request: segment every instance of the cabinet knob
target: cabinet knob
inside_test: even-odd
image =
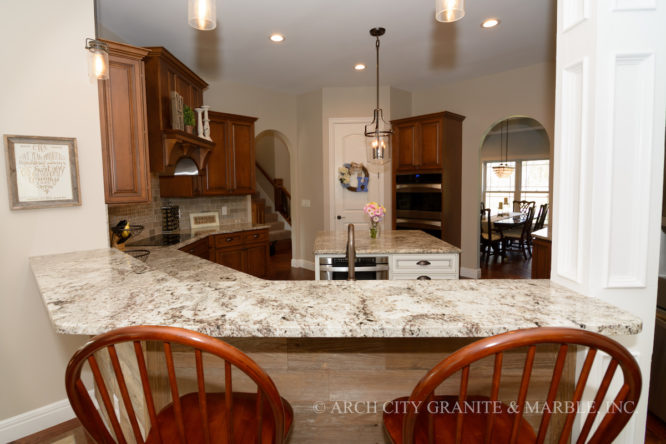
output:
[[[226,240],[226,242],[230,242],[234,239],[232,237],[228,237],[224,240]]]
[[[417,262],[417,265],[422,266],[426,266],[432,264],[429,261],[425,260],[421,260]]]
[[[257,238],[260,236],[258,234],[253,234],[255,235],[252,237]]]
[[[430,280],[432,279],[428,276],[423,275],[418,277],[417,276],[417,280]]]

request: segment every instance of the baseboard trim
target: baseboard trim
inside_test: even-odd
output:
[[[479,279],[481,276],[481,269],[479,268],[474,268],[460,267],[460,276],[462,277],[475,279]]]
[[[10,442],[35,433],[69,420],[76,417],[67,398],[39,408],[0,421],[0,442]]]
[[[292,259],[291,262],[291,266],[295,268],[303,268],[312,271],[316,270],[315,269],[314,261],[310,261],[302,259]]]

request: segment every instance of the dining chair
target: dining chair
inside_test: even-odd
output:
[[[503,234],[504,250],[512,248],[517,245],[517,250],[521,252],[526,260],[527,258],[527,254],[532,255],[531,248],[531,237],[534,213],[534,207],[529,207],[527,213],[526,220],[520,227],[504,231]]]
[[[543,228],[544,228],[545,222],[547,216],[548,210],[548,204],[546,203],[547,204],[542,204],[539,209],[539,211],[535,220],[533,231],[539,230]]]
[[[628,422],[639,399],[642,383],[640,369],[632,354],[616,341],[597,333],[577,329],[552,327],[516,330],[476,341],[458,350],[432,368],[418,383],[409,397],[398,398],[387,404],[383,418],[385,430],[392,443],[406,444],[419,443],[542,443],[548,438],[551,442],[553,434],[561,444],[572,438],[574,422],[578,415],[582,427],[575,443],[611,443]],[[553,361],[535,359],[537,346],[552,343],[557,350],[552,372],[541,416],[536,418],[540,427],[535,431],[525,418],[527,393],[534,365],[542,366]],[[570,409],[565,411],[561,428],[553,426],[549,432],[558,403],[558,390],[567,376],[564,371],[567,354],[575,356],[571,351],[583,351],[587,346],[587,352],[578,377],[573,386],[569,405],[580,405],[584,390],[592,390],[593,400],[580,412]],[[504,353],[526,348],[525,358],[516,400],[508,404],[499,399]],[[483,387],[490,393],[482,395],[472,394],[475,390],[470,388],[470,366],[488,357],[493,378]],[[593,363],[599,352],[607,353],[610,358],[603,374],[603,378],[597,389],[588,384]],[[460,372],[459,392],[454,395],[435,395],[435,390],[449,377]],[[622,383],[616,394],[608,392],[618,367],[621,371]],[[604,409],[604,400],[613,400],[608,409]],[[506,371],[505,380],[511,375],[512,371]],[[447,408],[434,407],[443,406],[445,401]]]
[[[491,213],[490,207],[480,210],[480,242],[482,255],[485,254],[485,259],[487,263],[491,254],[504,256],[503,246],[504,238],[501,232],[496,231],[492,228]]]
[[[293,421],[293,411],[289,403],[280,396],[274,382],[253,360],[236,348],[222,341],[200,333],[180,328],[160,326],[137,326],[117,329],[95,337],[74,354],[66,370],[66,389],[72,408],[86,430],[95,441],[106,444],[131,442],[144,443],[244,443],[279,444],[285,442]],[[196,391],[180,395],[179,390],[184,381],[177,379],[174,361],[175,346],[180,357],[182,345],[185,350],[184,355],[195,362]],[[232,369],[240,372],[256,385],[256,392],[248,393],[232,391]],[[214,392],[205,389],[211,378],[205,379],[204,355],[211,374],[224,373],[224,392]],[[157,350],[165,365],[161,368],[164,382],[155,382],[154,371],[145,364],[155,362],[156,356],[144,352],[149,342],[153,351]],[[81,377],[83,366],[91,370],[100,406],[96,408]],[[157,386],[171,395],[171,401],[157,412]],[[209,364],[216,360],[222,364],[212,369]],[[150,424],[143,428],[142,417]]]
[[[529,209],[530,208],[534,209],[536,205],[536,201],[532,201],[520,200],[521,201],[514,200],[513,203],[513,212],[527,213]]]

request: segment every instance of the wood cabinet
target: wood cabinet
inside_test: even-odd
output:
[[[144,57],[149,53],[146,49],[113,42],[105,41],[109,48],[109,80],[99,80],[98,85],[105,194],[105,201],[109,204],[120,204],[146,202],[150,201],[150,178],[148,166],[148,148],[144,70]]]
[[[215,146],[209,156],[206,168],[198,179],[200,183],[201,195],[253,194],[255,190],[255,160],[254,137],[254,123],[257,118],[211,111],[209,114],[211,130],[211,138],[215,141]]]
[[[550,279],[551,261],[551,240],[534,237],[532,241],[532,250],[533,248],[531,278],[534,279]]]
[[[210,260],[210,253],[209,238],[207,237],[205,238],[185,246],[180,249],[180,250],[201,258],[203,259]]]
[[[203,104],[203,90],[209,85],[163,47],[148,47],[149,52],[145,59],[148,133],[151,171],[161,174],[169,174],[181,156],[192,157],[198,165],[202,165],[213,144],[207,141],[180,130],[173,129],[171,121],[171,91],[175,91],[183,96],[184,103],[193,109],[199,107]]]
[[[462,123],[465,117],[451,112],[442,112],[391,121],[394,135],[392,139],[393,151],[393,208],[396,209],[396,174],[442,173],[442,186],[441,239],[456,246],[461,247],[461,198],[462,188],[461,181],[462,159]],[[393,228],[396,229],[396,211],[393,211]]]
[[[268,228],[264,229],[243,231],[231,233],[212,235],[183,247],[179,250],[258,277],[267,277],[269,270],[268,266],[269,258],[269,235]]]

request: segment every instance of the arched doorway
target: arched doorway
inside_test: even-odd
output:
[[[481,263],[482,277],[502,278],[529,278],[531,274],[531,231],[536,227],[532,218],[531,229],[529,223],[512,225],[500,222],[502,218],[507,219],[522,211],[518,202],[533,202],[534,218],[542,211],[549,210],[552,197],[552,159],[550,139],[543,125],[533,118],[522,116],[511,116],[491,124],[480,146],[480,171],[481,183],[480,206],[490,209],[492,240],[499,239],[489,253],[487,248],[482,252]],[[504,164],[514,170],[502,178],[496,168]],[[479,241],[482,246],[487,230],[487,223],[482,223]],[[521,241],[524,248],[518,248]]]

